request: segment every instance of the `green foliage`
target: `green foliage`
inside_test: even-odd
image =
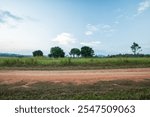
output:
[[[64,50],[59,47],[52,47],[50,51],[49,57],[59,58],[60,57],[64,57],[65,56],[65,52],[63,51]]]
[[[9,59],[4,59],[1,64],[3,66],[8,66],[6,65],[11,66],[16,65],[20,63],[19,59],[13,59],[15,58],[11,59],[7,58]]]
[[[66,59],[61,59],[60,63],[62,64],[60,65],[67,66],[68,66],[72,64],[71,59],[72,58],[64,58]]]
[[[127,57],[108,58],[66,58],[57,58],[39,57],[24,57],[22,58],[0,58],[0,69],[4,69],[6,67],[14,69],[13,67],[18,67],[18,68],[15,69],[20,69],[19,67],[23,67],[21,68],[24,69],[49,69],[53,70],[58,69],[56,70],[67,69],[99,69],[116,68],[128,68],[145,67],[150,67],[150,58],[148,57],[143,57],[137,58],[131,57],[125,58]]]
[[[18,67],[25,66],[23,67],[28,66],[34,66],[38,64],[37,60],[33,58],[0,58],[0,64],[1,66],[12,67]]]
[[[133,46],[132,44],[131,49],[134,54],[134,55],[139,54],[139,53],[141,50],[141,48],[137,43],[133,42]]]
[[[73,56],[73,57],[78,56],[79,57],[81,53],[79,49],[77,48],[72,48],[69,54]]]
[[[43,52],[41,50],[37,50],[33,52],[33,56],[35,57],[38,56],[43,56]]]
[[[84,57],[93,57],[94,53],[94,50],[91,48],[87,46],[83,46],[81,49],[81,56]]]

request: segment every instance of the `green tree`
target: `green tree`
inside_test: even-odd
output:
[[[69,54],[73,56],[73,57],[78,56],[79,57],[81,52],[80,51],[78,48],[73,48],[71,49]]]
[[[87,46],[83,46],[81,49],[81,56],[84,57],[93,57],[94,53],[94,50],[91,48]]]
[[[137,43],[133,42],[133,46],[132,44],[131,49],[134,54],[134,55],[139,54],[140,51],[142,51],[141,48]]]
[[[37,50],[33,52],[33,56],[35,57],[38,56],[43,56],[43,52],[41,50]]]
[[[60,57],[64,57],[65,56],[65,52],[63,51],[64,50],[59,47],[52,47],[50,51],[49,57],[59,58]]]

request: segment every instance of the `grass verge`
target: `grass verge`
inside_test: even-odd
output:
[[[118,58],[61,58],[55,59],[43,57],[37,58],[39,57],[31,58],[33,57],[29,58],[0,58],[0,70],[15,70],[13,69],[20,70],[76,70],[96,69],[103,69],[122,68],[143,68],[150,67],[150,59],[149,57],[133,58],[128,58],[124,57]]]
[[[26,86],[26,82],[21,82],[14,84],[4,84],[0,83],[0,98],[1,100],[5,99],[10,100],[10,99],[17,100],[22,100],[26,99],[30,100],[34,99],[35,100],[40,100],[38,99],[45,100],[49,99],[52,100],[61,100],[59,99],[66,100],[77,100],[75,99],[82,100],[104,100],[102,99],[109,100],[141,100],[150,99],[150,80],[146,80],[138,82],[125,80],[117,80],[115,81],[104,81],[98,82],[94,84],[74,85],[76,84],[65,84],[46,82],[40,82],[30,85]]]

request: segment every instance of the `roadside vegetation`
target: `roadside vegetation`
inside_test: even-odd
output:
[[[150,67],[150,57],[122,57],[104,58],[57,58],[57,59],[45,57],[33,57],[15,58],[9,58],[5,57],[7,58],[0,58],[0,69],[4,70],[5,69],[21,69],[26,70],[24,69],[37,70],[62,70],[60,69],[66,70],[64,69],[68,70],[73,69],[71,70],[82,69],[100,69],[119,68],[139,68]]]
[[[150,98],[150,80],[146,80],[138,82],[132,81],[123,80],[109,81],[103,81],[92,84],[84,84],[80,85],[72,84],[63,84],[59,83],[43,82],[39,82],[34,84],[28,85],[27,86],[26,82],[21,82],[13,84],[4,84],[0,83],[0,99],[14,99],[21,100],[23,99],[28,100],[26,99],[32,100],[36,100],[43,99],[41,100],[53,99],[57,100],[61,99],[66,100],[73,100],[77,99],[84,100],[96,100],[100,99],[111,100],[145,100],[145,99],[149,100]]]

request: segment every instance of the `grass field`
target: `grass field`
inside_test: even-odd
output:
[[[8,84],[10,85],[4,84],[0,84],[0,99],[26,99],[36,99],[34,100],[43,99],[56,99],[54,100],[63,99],[63,100],[70,99],[91,100],[103,99],[107,100],[105,99],[111,100],[109,99],[121,100],[119,99],[127,100],[131,100],[150,99],[150,80],[147,80],[139,82],[123,80],[120,80],[116,81],[104,81],[98,82],[94,84],[84,84],[80,85],[70,84],[64,84],[45,82],[41,82],[34,84],[27,86],[29,87],[25,87],[23,86],[27,83],[25,82],[21,82],[14,84]]]
[[[85,84],[79,85],[68,83],[65,84],[48,82],[40,82],[26,86],[27,82],[20,82],[13,84],[4,84],[0,83],[0,99],[85,99],[89,100],[94,99],[92,100],[99,99],[119,99],[150,99],[150,81],[148,77],[147,80],[141,81],[139,82],[123,80],[109,81],[103,81],[92,84]],[[150,67],[150,58],[146,57],[133,58],[62,58],[56,59],[43,57],[41,58],[34,58],[30,57],[32,58],[0,58],[0,69],[3,70],[13,70],[17,69],[22,70],[62,70],[93,69],[103,69],[124,68],[143,68]]]
[[[149,57],[129,58],[124,58],[126,57],[120,58],[60,58],[56,59],[43,57],[39,58],[39,57],[32,58],[28,57],[29,58],[0,58],[0,69],[24,69],[47,70],[47,69],[49,70],[74,69],[100,69],[117,68],[137,68],[146,67],[150,67],[150,59]]]

